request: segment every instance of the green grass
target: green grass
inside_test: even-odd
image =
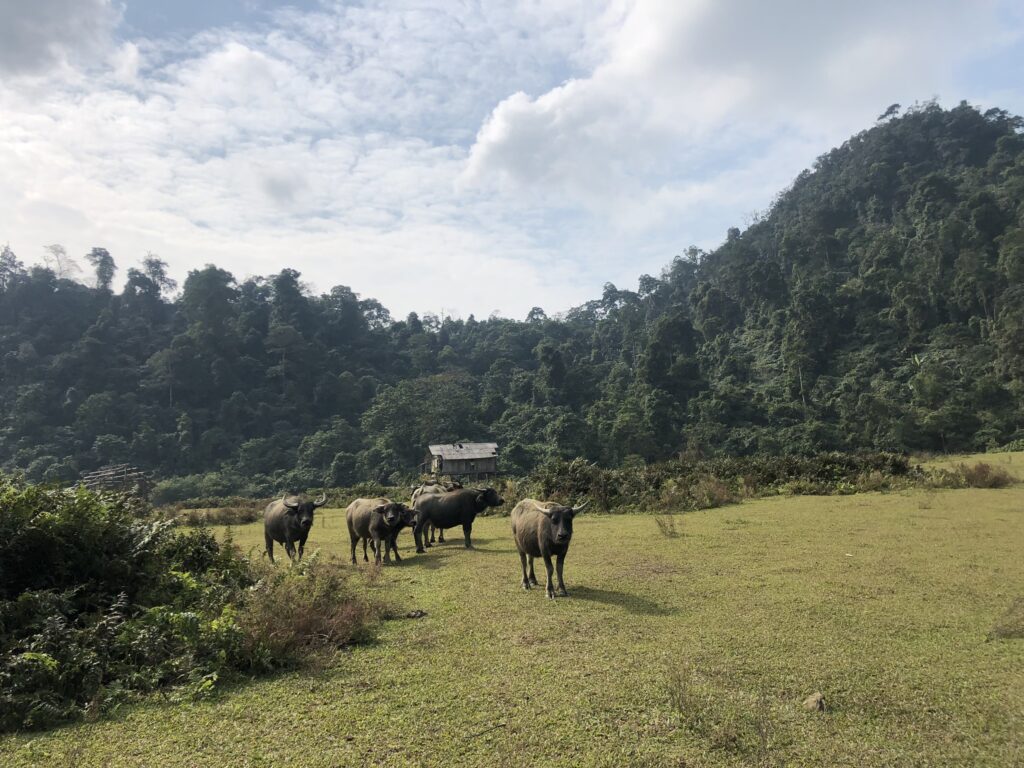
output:
[[[961,464],[965,464],[969,466],[982,462],[1005,469],[1012,476],[1018,480],[1024,480],[1024,452],[1005,452],[1000,452],[937,456],[928,458],[920,463],[927,468],[953,470]]]
[[[99,722],[0,739],[0,765],[13,766],[296,766],[427,765],[431,766],[1020,765],[1024,763],[1024,640],[986,638],[1024,590],[1024,486],[1002,489],[776,498],[677,516],[674,536],[664,536],[652,516],[580,516],[566,569],[570,598],[547,601],[541,589],[523,592],[506,517],[478,520],[474,553],[453,542],[418,557],[406,532],[400,542],[407,561],[385,570],[374,588],[398,616],[422,608],[426,618],[384,621],[374,643],[343,651],[325,667],[234,685],[211,701],[177,704],[154,699]],[[319,516],[309,547],[347,559],[347,537],[340,509]],[[262,546],[261,527],[257,523],[233,530],[243,548]],[[820,690],[829,708],[823,713],[804,710],[800,702]]]

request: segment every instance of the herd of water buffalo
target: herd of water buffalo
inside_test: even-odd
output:
[[[368,561],[367,547],[372,548],[376,563],[402,560],[397,548],[398,535],[405,528],[412,528],[417,553],[423,553],[435,542],[435,533],[444,543],[444,530],[461,525],[467,550],[473,548],[471,537],[473,523],[477,515],[489,508],[502,506],[505,502],[493,488],[464,488],[458,482],[428,484],[414,487],[409,505],[382,497],[356,499],[346,509],[346,518],[351,546],[351,563],[357,563],[356,548],[362,540],[364,561]],[[547,572],[546,592],[549,599],[556,596],[552,572],[557,569],[558,593],[567,595],[563,577],[563,564],[571,540],[573,518],[587,503],[575,507],[525,498],[517,504],[511,514],[512,533],[521,562],[523,589],[539,584],[534,571],[534,558],[543,558]],[[274,542],[282,544],[290,559],[301,559],[313,522],[315,510],[326,503],[326,494],[313,501],[290,500],[287,496],[268,505],[264,514],[266,554],[274,561]]]

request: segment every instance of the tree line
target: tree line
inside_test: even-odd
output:
[[[342,285],[312,296],[294,269],[241,281],[214,265],[190,272],[179,291],[156,255],[129,269],[123,290],[113,290],[117,266],[110,252],[96,247],[86,257],[95,275],[89,286],[75,279],[76,261],[52,245],[42,265],[26,267],[8,247],[0,251],[0,465],[36,481],[67,482],[102,464],[132,460],[195,495],[387,481],[414,472],[429,442],[484,439],[500,442],[503,469],[522,474],[548,461],[581,457],[605,466],[660,460],[685,451],[700,455],[807,454],[823,450],[952,451],[983,449],[1024,440],[1024,122],[1002,110],[925,103],[903,113],[890,108],[879,122],[818,159],[746,230],[730,229],[723,245],[708,253],[692,247],[631,291],[607,283],[600,297],[553,318],[537,307],[523,320],[392,316],[383,305]]]

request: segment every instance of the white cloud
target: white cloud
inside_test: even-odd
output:
[[[0,74],[37,74],[58,66],[90,59],[105,52],[110,44],[111,34],[120,18],[120,9],[110,0],[0,0]]]
[[[805,145],[803,163],[867,124],[892,101],[908,103],[938,95],[952,96],[958,64],[1006,38],[1007,30],[994,2],[864,0],[854,5],[793,0],[766,3],[743,0],[640,0],[612,4],[598,38],[603,52],[591,73],[533,97],[519,91],[497,105],[478,133],[463,181],[469,184],[496,186],[552,204],[582,205],[631,227],[636,209],[655,204],[668,216],[680,212],[677,202],[702,193],[711,178],[751,166],[750,147],[772,154],[780,137],[801,136]],[[785,165],[786,177],[772,180],[781,185],[800,168]]]
[[[816,155],[865,125],[888,104],[955,92],[960,62],[1014,38],[992,5],[863,2],[849,9],[836,4],[634,0],[521,0],[516,4],[394,0],[352,5],[328,2],[315,12],[283,8],[266,25],[208,29],[188,40],[110,37],[119,9],[109,2],[41,0],[31,8],[65,9],[81,28],[81,48],[60,24],[16,35],[31,76],[0,77],[0,167],[0,235],[24,258],[38,258],[43,244],[62,241],[73,255],[103,244],[124,267],[152,250],[169,260],[176,275],[211,261],[242,277],[294,267],[321,291],[341,282],[401,313],[455,307],[462,313],[520,315],[536,304],[555,312],[595,296],[606,279],[630,285],[641,271],[653,271],[692,242],[708,246],[746,212],[760,207]],[[1,35],[35,23],[29,4],[0,2],[16,23]]]

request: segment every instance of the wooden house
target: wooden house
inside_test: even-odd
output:
[[[474,479],[485,479],[493,477],[497,474],[497,443],[454,443],[450,444],[431,444],[423,465],[435,476],[449,475],[454,478],[463,477]]]

